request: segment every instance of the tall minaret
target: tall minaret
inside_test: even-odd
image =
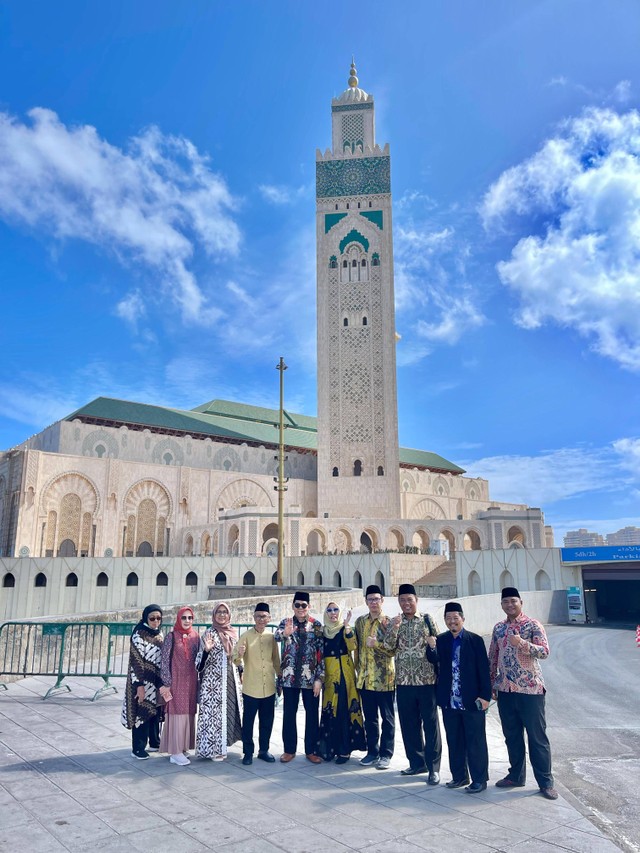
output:
[[[316,170],[318,406],[318,513],[319,517],[400,518],[392,229],[389,147],[375,145],[374,98],[359,88],[353,61],[347,89],[332,102],[332,150],[316,153]]]

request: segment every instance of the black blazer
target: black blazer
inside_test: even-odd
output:
[[[460,677],[462,701],[466,711],[478,711],[474,701],[479,697],[491,701],[491,687],[489,663],[485,644],[482,637],[464,629],[461,636],[460,663]],[[439,664],[439,674],[436,690],[437,704],[444,708],[450,707],[450,699],[452,679],[452,652],[453,636],[449,630],[436,637],[436,649],[432,650],[428,645],[425,653],[430,662]]]

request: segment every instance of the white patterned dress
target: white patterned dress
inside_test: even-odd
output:
[[[196,666],[201,673],[200,702],[196,736],[196,752],[200,757],[212,759],[226,756],[228,747],[242,738],[240,713],[241,705],[241,688],[238,674],[230,656],[227,655],[216,631],[210,628],[204,634],[196,660]],[[213,637],[213,649],[207,654],[204,650],[204,641],[206,637]]]

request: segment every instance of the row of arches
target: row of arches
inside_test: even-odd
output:
[[[48,584],[48,579],[45,573],[39,571],[34,578],[34,587],[39,588],[45,588]],[[3,577],[2,588],[14,588],[16,584],[16,579],[14,573],[8,572]],[[190,570],[185,577],[185,587],[197,587],[198,583],[198,574]],[[71,572],[66,575],[64,587],[77,587],[79,583],[78,575],[75,572]],[[159,587],[167,587],[169,584],[168,574],[162,571],[157,574],[155,581],[155,585]],[[110,578],[106,572],[100,572],[96,577],[96,587],[108,587]],[[139,585],[139,578],[136,572],[130,572],[126,579],[126,587],[135,587]]]
[[[480,595],[484,592],[481,578],[477,571],[474,570],[470,572],[467,581],[468,591],[470,595]],[[534,580],[534,589],[537,591],[547,591],[552,589],[551,579],[547,573],[542,568],[536,574]],[[498,588],[503,589],[504,587],[515,586],[515,581],[510,571],[506,568],[501,574],[499,579]],[[492,587],[488,592],[493,591],[493,584]]]

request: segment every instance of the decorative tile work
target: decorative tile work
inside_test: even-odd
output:
[[[316,162],[316,198],[338,197],[364,195],[375,193],[390,193],[390,157],[386,156],[376,157],[350,158],[320,162]]]
[[[360,215],[374,224],[381,230],[383,230],[383,210],[371,210],[369,211],[361,211]]]
[[[349,243],[356,242],[361,244],[367,253],[369,249],[369,242],[361,233],[354,229],[353,229],[340,241],[339,248],[341,253],[344,253],[344,249]]]
[[[348,114],[342,116],[342,138],[343,150],[348,146],[353,153],[358,147],[362,148],[364,136],[364,122],[362,114]]]
[[[335,213],[325,214],[325,234],[329,232],[341,219],[345,218],[349,214],[345,213]]]
[[[354,104],[340,105],[332,106],[332,112],[346,112],[368,110],[373,110],[374,106],[372,101],[370,102],[363,102]]]

